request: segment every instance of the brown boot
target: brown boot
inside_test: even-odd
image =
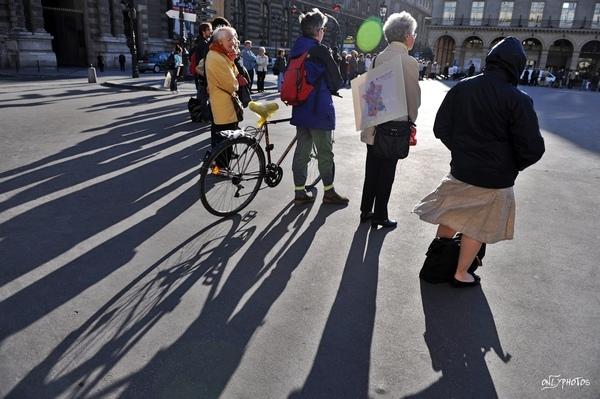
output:
[[[311,195],[310,195],[304,190],[296,190],[295,192],[294,203],[298,205],[303,204],[310,203],[315,201],[315,197]]]
[[[323,198],[323,203],[325,204],[329,204],[346,205],[349,203],[349,199],[340,195],[332,188],[330,189],[325,191]]]

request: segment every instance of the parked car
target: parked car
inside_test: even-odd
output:
[[[541,71],[538,80],[538,85],[543,86],[552,86],[556,79],[555,75],[547,71]]]
[[[150,53],[146,56],[141,58],[138,62],[138,68],[140,72],[151,71],[156,73],[167,70],[167,60],[170,54],[169,52],[157,52],[155,53]]]

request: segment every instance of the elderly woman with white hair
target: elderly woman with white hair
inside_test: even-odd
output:
[[[408,111],[408,116],[397,120],[385,123],[392,124],[401,121],[410,121],[414,123],[417,119],[418,109],[420,105],[419,68],[417,60],[409,55],[408,51],[412,49],[415,43],[417,22],[408,12],[393,13],[385,23],[383,29],[388,45],[373,61],[372,68],[397,58],[401,58]],[[387,207],[394,179],[398,159],[386,159],[377,157],[373,150],[375,138],[375,128],[365,129],[361,134],[361,140],[367,144],[367,152],[365,178],[362,195],[360,221],[365,222],[370,219],[373,227],[393,228],[397,225],[396,221],[388,217]],[[404,96],[404,93],[398,93],[398,96]]]
[[[234,62],[239,53],[239,42],[235,28],[223,26],[214,30],[212,37],[212,43],[209,48],[205,63],[206,75],[211,109],[213,117],[211,128],[211,143],[214,147],[225,138],[218,133],[225,130],[234,130],[238,128],[239,117],[237,115],[232,98],[237,98],[237,92],[239,85],[237,77],[239,73]]]

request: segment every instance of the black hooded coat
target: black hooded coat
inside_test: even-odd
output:
[[[463,80],[453,87],[447,94],[437,113],[434,128],[434,134],[451,152],[451,174],[459,180],[472,185],[488,188],[504,188],[513,186],[518,173],[539,160],[545,151],[544,142],[540,132],[536,113],[531,99],[528,95],[517,88],[518,80],[526,64],[526,58],[521,42],[515,38],[509,36],[492,48],[486,58],[486,65],[483,73]]]

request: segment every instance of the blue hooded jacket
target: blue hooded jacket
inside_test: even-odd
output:
[[[307,81],[315,87],[306,102],[298,106],[293,106],[291,124],[298,127],[325,130],[335,130],[335,111],[332,98],[332,93],[337,93],[342,83],[339,71],[327,47],[319,43],[317,39],[301,36],[296,41],[290,53],[290,58],[296,58],[309,50],[309,55],[305,61],[305,69],[307,73]]]

